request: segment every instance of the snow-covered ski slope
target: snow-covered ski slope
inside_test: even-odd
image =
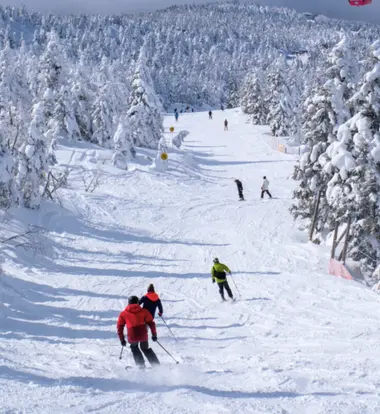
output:
[[[0,280],[2,305],[0,316],[0,413],[176,413],[331,413],[380,413],[380,368],[379,297],[359,284],[327,275],[328,250],[307,243],[307,236],[295,227],[288,212],[293,184],[290,178],[295,158],[271,150],[268,128],[249,125],[239,111],[214,112],[214,119],[209,122],[207,113],[184,114],[176,127],[191,131],[181,152],[170,152],[170,170],[164,174],[152,171],[143,163],[126,173],[109,166],[110,152],[79,144],[74,148],[60,147],[59,161],[72,167],[76,185],[60,193],[61,205],[45,204],[40,212],[20,212],[10,225],[29,222],[43,226],[47,231],[40,237],[45,252],[35,256],[21,249],[4,251],[3,273]],[[150,282],[154,284],[163,301],[165,318],[178,340],[177,344],[165,326],[157,320],[159,340],[181,362],[177,366],[156,344],[152,344],[163,365],[158,369],[145,372],[125,371],[124,366],[133,364],[129,349],[125,349],[123,360],[119,361],[120,344],[115,331],[116,319],[131,294],[142,295]],[[230,267],[241,294],[239,301],[222,303],[209,273],[215,255]],[[83,190],[82,176],[98,162],[104,171],[100,187],[90,194]],[[268,176],[275,199],[260,201],[259,196],[263,174]],[[244,185],[246,202],[238,202],[234,177],[240,178]],[[225,117],[229,120],[230,132],[222,131]],[[171,117],[166,119],[167,128],[173,122]]]

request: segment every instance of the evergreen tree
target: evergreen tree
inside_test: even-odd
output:
[[[251,122],[255,125],[261,125],[265,124],[266,119],[266,115],[264,111],[263,93],[260,81],[257,75],[255,73],[249,76],[248,76],[242,89],[240,105],[244,113],[248,114]]]
[[[133,146],[133,137],[130,129],[123,120],[122,122],[120,122],[116,132],[114,136],[114,140],[115,152],[112,159],[112,162],[114,166],[121,169],[126,170],[128,169],[128,161],[136,156],[136,152]]]
[[[270,88],[269,92],[271,97],[269,107],[269,112],[267,118],[273,136],[290,136],[291,122],[293,118],[293,114],[294,104],[291,92],[280,69],[277,72],[271,75],[269,81]]]
[[[32,120],[30,126],[27,141],[21,146],[17,180],[20,196],[19,204],[28,208],[39,208],[41,200],[41,191],[43,183],[45,182],[48,170],[48,163],[47,152],[44,134],[41,132],[44,127],[45,118],[44,111],[44,107],[42,102],[34,105],[32,112]]]
[[[160,104],[153,88],[152,82],[146,62],[145,49],[142,47],[138,61],[132,85],[131,100],[131,107],[127,113],[127,121],[132,132],[133,140],[133,144],[138,147],[157,149],[161,137],[163,132],[163,118],[160,111]]]

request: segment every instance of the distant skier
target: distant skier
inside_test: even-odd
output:
[[[242,182],[240,180],[236,179],[235,178],[235,182],[237,186],[239,197],[240,201],[244,201],[243,188]]]
[[[179,116],[178,112],[175,112],[175,118],[176,122],[178,122]]]
[[[149,348],[148,337],[148,333],[146,325],[149,325],[152,335],[152,340],[157,342],[157,337],[156,326],[152,316],[147,309],[140,308],[138,296],[131,296],[128,301],[128,305],[125,310],[120,313],[117,324],[117,331],[122,347],[126,346],[126,342],[124,334],[124,327],[127,326],[127,337],[134,360],[137,366],[143,369],[145,364],[143,353],[151,365],[155,365],[159,364],[159,360],[153,350]]]
[[[213,119],[213,115],[212,111],[209,111],[209,119],[212,120]]]
[[[213,259],[214,264],[211,270],[212,278],[213,283],[217,282],[219,289],[219,291],[223,301],[225,301],[226,300],[224,296],[224,289],[226,290],[230,298],[234,300],[233,295],[226,278],[226,272],[230,274],[231,276],[231,272],[229,268],[224,264],[220,263],[218,258]]]
[[[262,192],[261,191],[261,196],[262,200],[264,198],[264,194],[267,193],[272,200],[272,196],[270,192],[269,191],[269,180],[268,180],[265,175],[263,178],[263,183],[261,188]]]
[[[163,312],[163,309],[161,301],[157,293],[155,293],[154,285],[151,283],[148,287],[147,292],[139,301],[139,304],[145,309],[149,311],[153,318],[155,318],[155,313],[158,306],[159,311],[157,315],[162,316]]]
[[[225,119],[224,124],[224,130],[227,131],[228,131],[228,121],[229,120]]]

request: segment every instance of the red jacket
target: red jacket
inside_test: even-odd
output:
[[[127,334],[128,342],[131,343],[147,341],[148,339],[148,333],[146,325],[149,325],[152,335],[156,335],[156,327],[152,316],[148,310],[144,309],[138,304],[132,304],[127,306],[125,310],[120,313],[117,324],[117,332],[120,340],[124,340],[124,330],[125,324],[127,327]]]

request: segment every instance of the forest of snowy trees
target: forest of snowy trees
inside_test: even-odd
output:
[[[136,154],[136,147],[162,148],[163,111],[175,102],[193,106],[230,107],[241,105],[254,124],[268,124],[274,136],[293,136],[304,143],[307,150],[296,167],[294,177],[299,183],[292,211],[294,216],[310,220],[316,193],[321,192],[321,214],[316,228],[319,233],[329,232],[335,224],[352,218],[354,238],[350,254],[371,270],[377,258],[378,208],[379,127],[380,123],[379,46],[374,41],[380,38],[380,28],[369,24],[310,18],[290,10],[228,1],[222,3],[172,7],[152,13],[131,15],[107,16],[72,15],[68,16],[42,15],[23,8],[0,7],[0,137],[1,147],[0,204],[4,209],[14,205],[36,208],[40,205],[50,168],[56,162],[54,151],[58,143],[79,140],[87,141],[115,151],[112,161],[117,168],[128,169],[128,163]],[[302,56],[308,58],[289,61],[286,56]]]
[[[338,226],[342,228],[351,223],[348,257],[360,263],[362,271],[370,275],[375,269],[380,255],[380,40],[364,48],[365,55],[358,59],[358,46],[349,34],[341,32],[339,41],[326,53],[326,61],[311,74],[308,67],[289,65],[280,61],[263,77],[261,73],[254,72],[247,77],[242,90],[242,109],[250,115],[250,120],[256,124],[269,124],[273,135],[286,136],[297,135],[305,150],[295,168],[293,178],[297,183],[291,212],[295,218],[305,219],[307,227],[311,227],[316,201],[319,195],[319,210],[316,224],[317,240],[325,239]],[[303,77],[297,76],[301,71],[305,73]]]

